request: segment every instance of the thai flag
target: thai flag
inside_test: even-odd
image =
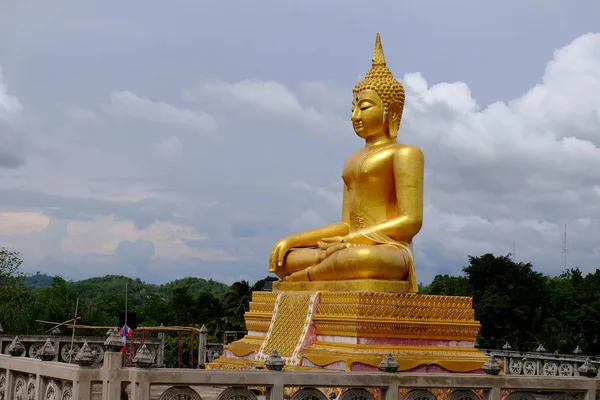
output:
[[[120,336],[124,339],[127,337],[132,336],[133,336],[133,330],[130,328],[125,324],[119,331]]]
[[[134,331],[125,324],[119,331],[119,333],[124,342],[124,345],[120,353],[125,354],[126,350],[126,338],[132,336],[133,336]]]

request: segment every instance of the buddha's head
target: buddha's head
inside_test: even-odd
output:
[[[393,77],[391,71],[387,68],[379,34],[377,34],[372,64],[371,68],[364,79],[353,88],[352,116],[352,123],[357,135],[364,138],[385,134],[392,139],[396,138],[400,124],[404,105],[405,96],[404,89],[401,83]]]

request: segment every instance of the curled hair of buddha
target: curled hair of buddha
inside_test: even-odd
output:
[[[370,89],[376,92],[382,100],[387,115],[389,116],[389,106],[393,103],[397,103],[399,107],[399,114],[397,120],[388,120],[390,137],[396,138],[404,106],[405,98],[405,93],[403,85],[395,79],[391,71],[387,68],[380,37],[379,33],[377,33],[371,68],[367,73],[364,79],[354,87],[353,92],[355,96],[361,91]]]

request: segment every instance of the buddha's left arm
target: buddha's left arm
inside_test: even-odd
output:
[[[379,233],[387,236],[396,241],[411,242],[413,237],[418,233],[422,226],[423,210],[424,157],[420,149],[414,146],[406,146],[393,153],[393,170],[398,216],[376,225],[350,233],[344,240],[350,243],[365,244],[378,244],[369,233]]]

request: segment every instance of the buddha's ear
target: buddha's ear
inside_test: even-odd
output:
[[[387,111],[388,113],[388,117],[390,121],[399,120],[402,110],[400,103],[396,102],[391,102],[388,107]]]
[[[391,138],[396,138],[399,128],[400,122],[400,118],[402,111],[401,105],[397,102],[393,102],[388,105],[387,111],[387,115],[389,130],[389,134]]]

